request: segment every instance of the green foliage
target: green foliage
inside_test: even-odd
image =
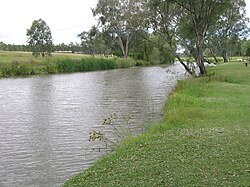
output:
[[[24,63],[12,62],[14,63],[6,64],[1,64],[0,67],[0,77],[6,77],[18,75],[30,75],[35,74],[34,68],[28,63]]]
[[[136,61],[132,58],[128,57],[129,58],[116,58],[115,60],[117,64],[120,68],[126,68],[131,67],[136,65]]]
[[[129,1],[125,0],[108,0],[110,1],[102,0],[98,0],[97,6],[92,10],[94,16],[98,18],[99,23],[102,27],[102,30],[109,35],[112,40],[108,41],[114,43],[119,48],[121,53],[124,58],[128,57],[130,48],[130,44],[135,38],[136,33],[144,29],[144,25],[142,24],[144,19],[142,9],[140,8],[142,5],[142,1],[138,0]]]
[[[49,73],[47,74],[52,74],[60,72],[58,70],[58,65],[57,64],[50,61],[49,61],[47,62],[46,63],[46,64],[44,68],[44,72]]]
[[[139,36],[134,40],[132,50],[131,48],[130,56],[136,59],[147,61],[151,64],[166,64],[173,63],[175,59],[175,58],[169,51],[169,47],[168,45],[159,35],[151,34],[144,33],[143,36]],[[173,47],[176,48],[176,47],[177,46]]]
[[[224,60],[228,62],[228,56],[230,55],[231,56],[237,53],[240,53],[240,38],[245,37],[249,30],[248,26],[249,20],[250,19],[246,17],[245,10],[246,5],[244,0],[231,0],[226,4],[228,4],[224,9],[221,15],[218,17],[217,24],[211,26],[208,33],[209,33],[209,40],[208,47],[212,49],[217,55],[223,56]],[[227,11],[225,11],[225,8],[227,8]]]
[[[195,78],[180,81],[176,89],[171,95],[167,103],[163,121],[159,124],[154,125],[148,132],[136,138],[131,138],[127,140],[112,153],[103,158],[83,173],[65,182],[64,186],[82,186],[86,187],[91,186],[106,186],[110,187],[114,186],[146,186],[250,186],[249,178],[250,170],[249,166],[250,160],[249,154],[250,150],[249,137],[250,129],[249,123],[250,119],[249,111],[250,101],[250,75],[249,68],[244,67],[243,63],[234,63],[224,64],[208,69],[208,72],[215,72],[211,77]]]
[[[33,54],[36,58],[37,57],[41,55],[43,56],[41,57],[50,56],[53,49],[52,37],[50,28],[49,27],[44,20],[40,19],[38,20],[34,20],[30,29],[27,29],[27,33],[26,34],[28,37],[28,42],[31,47]]]
[[[103,58],[97,58],[91,57],[93,58],[83,58],[79,60],[75,59],[57,59],[55,63],[57,65],[59,72],[68,72],[68,73],[72,72],[89,71],[106,70],[111,69],[115,69],[119,67],[114,60],[107,59]]]
[[[111,49],[109,47],[108,41],[105,41],[105,37],[104,36],[105,34],[99,31],[96,26],[94,26],[87,32],[85,31],[79,34],[78,36],[81,40],[81,44],[83,49],[86,53],[87,54],[93,54],[91,55],[100,54],[109,54],[111,53]]]
[[[250,40],[243,40],[242,48],[242,52],[244,56],[250,56]]]

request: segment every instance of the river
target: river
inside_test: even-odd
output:
[[[134,134],[138,134],[144,131],[147,125],[160,120],[162,116],[162,110],[167,96],[175,86],[177,79],[184,76],[184,70],[179,64],[166,67],[141,67],[94,72],[37,76],[0,79],[0,187],[47,187],[61,186],[64,181],[87,168],[107,151],[92,150],[96,142],[89,142],[89,133],[95,130],[102,129],[102,123],[104,119],[115,113],[117,117],[117,121],[121,121],[127,115],[130,119],[126,123],[126,127]]]

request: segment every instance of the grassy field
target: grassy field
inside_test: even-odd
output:
[[[166,105],[164,118],[160,124],[155,124],[145,133],[138,137],[129,139],[120,146],[113,152],[103,158],[83,173],[65,182],[64,186],[91,187],[143,187],[178,186],[250,186],[250,72],[250,67],[245,68],[243,63],[235,62],[225,64],[221,64],[208,70],[211,76],[200,78],[193,78],[179,82],[177,88],[171,95]]]
[[[52,57],[43,58],[41,57],[36,57],[38,58],[33,57],[31,52],[22,52],[4,51],[0,51],[0,64],[7,63],[17,62],[24,63],[32,62],[39,63],[44,63],[49,60],[47,59],[60,58],[65,58],[76,59],[80,59],[86,57],[90,57],[90,55],[77,54],[73,54],[69,53],[70,54],[58,53],[52,53]]]
[[[5,77],[25,75],[43,74],[62,73],[66,73],[88,71],[92,71],[112,69],[121,68],[126,68],[131,67],[137,65],[149,65],[148,62],[140,61],[136,61],[131,58],[124,59],[116,57],[111,58],[107,58],[99,56],[93,56],[77,54],[61,54],[56,53],[52,54],[52,57],[48,57],[44,58],[40,57],[37,58],[33,57],[31,53],[27,52],[6,52],[0,51],[0,77]]]

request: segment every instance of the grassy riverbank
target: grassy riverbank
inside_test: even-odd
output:
[[[51,57],[41,58],[43,57],[34,58],[31,53],[25,52],[6,52],[0,51],[0,77],[6,77],[24,75],[46,74],[63,73],[79,72],[88,71],[93,71],[113,69],[122,68],[126,68],[138,65],[150,65],[143,61],[136,61],[131,58],[124,59],[116,57],[111,58],[107,58],[99,56],[94,56],[96,57],[86,55],[76,54],[55,54]]]
[[[116,151],[106,156],[95,164],[85,172],[67,181],[63,186],[82,186],[86,187],[91,186],[109,187],[114,186],[134,187],[143,186],[147,187],[170,186],[250,186],[250,94],[250,67],[246,68],[242,63],[236,63],[223,64],[209,70],[215,72],[214,76],[186,80],[179,83],[176,89],[171,95],[166,105],[164,118],[162,123],[155,125],[144,134],[136,138],[132,138],[123,143]]]

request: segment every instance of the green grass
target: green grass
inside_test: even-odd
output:
[[[250,186],[250,78],[250,67],[246,68],[243,63],[235,62],[220,65],[208,70],[213,76],[198,78],[191,78],[187,80],[180,81],[176,89],[171,95],[166,104],[164,118],[161,123],[153,125],[147,132],[136,138],[131,138],[120,145],[117,150],[109,154],[102,159],[98,161],[86,171],[65,182],[64,187],[69,186],[86,187],[90,186],[103,187],[127,187],[190,186]]]
[[[38,58],[33,57],[31,52],[23,52],[5,51],[0,51],[0,64],[7,63],[15,62],[24,63],[31,62],[36,63],[40,63],[42,64],[49,60],[47,59],[59,58],[80,59],[86,57],[90,57],[89,55],[77,54],[70,54],[56,53],[52,53],[52,55],[53,57],[42,58],[44,57],[36,57]]]
[[[62,73],[67,73],[89,71],[106,70],[111,69],[122,68],[126,68],[138,65],[138,62],[131,58],[124,59],[116,57],[112,58],[106,58],[99,56],[93,56],[77,54],[53,54],[53,56],[44,58],[40,57],[37,58],[33,57],[31,53],[25,52],[6,52],[0,51],[0,77],[5,77],[25,75],[43,74]]]

